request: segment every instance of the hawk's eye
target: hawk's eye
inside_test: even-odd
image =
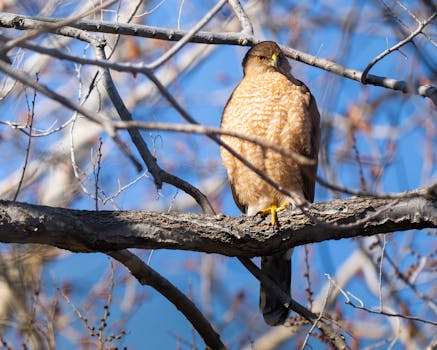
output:
[[[264,56],[257,56],[257,60],[260,62],[262,62],[267,58]]]

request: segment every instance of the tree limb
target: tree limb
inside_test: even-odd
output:
[[[205,213],[213,214],[213,209],[207,197],[198,189],[186,181],[166,171],[159,166],[156,159],[150,151],[147,145],[138,129],[130,129],[128,131],[132,141],[136,147],[140,154],[149,171],[152,175],[154,179],[156,187],[160,190],[163,182],[171,184],[187,193],[193,197]],[[125,105],[114,83],[109,69],[102,69],[103,83],[109,98],[112,102],[119,115],[121,120],[126,121],[133,121],[131,114]],[[104,60],[106,58],[103,46],[99,46],[93,45],[97,58]]]
[[[211,349],[223,350],[227,348],[222,342],[218,333],[216,332],[191,300],[180,291],[170,282],[143,262],[140,258],[127,250],[108,252],[109,255],[127,267],[135,278],[143,285],[149,285],[155,289],[165,297],[178,308],[197,330],[204,340],[206,345]]]
[[[285,306],[299,314],[310,322],[322,332],[336,349],[341,350],[345,350],[350,349],[345,340],[343,335],[336,333],[329,323],[320,316],[317,315],[292,299],[277,286],[273,282],[268,276],[264,275],[260,269],[249,259],[245,258],[239,258],[240,262],[259,280],[277,297],[283,302]]]
[[[136,24],[117,23],[105,21],[80,20],[68,26],[91,32],[109,33],[121,35],[129,35],[171,41],[178,41],[186,35],[188,31],[158,27],[154,27]],[[361,71],[345,67],[337,63],[324,58],[320,58],[292,48],[281,46],[282,49],[287,56],[293,59],[304,63],[356,81],[361,82],[363,73]],[[437,104],[437,88],[431,85],[417,85],[412,87],[408,82],[370,74],[366,76],[366,84],[369,84],[395,90],[418,95],[430,98],[436,106]],[[261,40],[251,35],[242,33],[226,32],[214,32],[198,31],[190,40],[190,42],[210,44],[245,45],[254,45]],[[60,21],[60,19],[34,16],[24,16],[11,13],[2,12],[0,16],[0,27],[13,28],[20,30],[25,30],[37,28],[41,26],[41,22],[45,23]]]
[[[314,204],[309,211],[321,221],[329,223],[329,231],[321,225],[314,225],[306,215],[295,211],[282,213],[279,219],[282,227],[276,228],[271,227],[268,220],[246,217],[231,217],[223,215],[206,215],[187,213],[154,213],[142,211],[87,211],[50,207],[0,200],[0,243],[35,243],[46,244],[73,251],[89,252],[98,251],[113,251],[127,248],[191,250],[230,256],[248,257],[268,255],[291,247],[328,240],[347,238],[414,229],[437,228],[437,197],[428,191],[422,190],[417,192],[417,197],[407,193],[404,199],[394,199],[354,198]],[[377,213],[382,206],[388,208]],[[358,220],[360,225],[350,225]]]

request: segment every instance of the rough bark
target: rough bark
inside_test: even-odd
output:
[[[380,199],[372,198],[354,198],[314,204],[309,213],[319,220],[316,224],[304,214],[294,211],[285,211],[279,215],[280,227],[272,227],[267,220],[242,216],[236,217],[221,215],[216,216],[188,213],[157,213],[141,211],[95,211],[75,210],[0,200],[0,243],[35,243],[46,244],[73,251],[87,252],[98,251],[110,251],[128,248],[159,249],[174,249],[198,251],[232,256],[249,257],[266,255],[291,247],[328,240],[372,235],[414,229],[437,228],[437,198],[428,192],[423,191],[413,196],[408,194],[404,197]]]

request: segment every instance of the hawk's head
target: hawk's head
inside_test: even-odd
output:
[[[270,41],[263,41],[252,47],[246,54],[242,62],[244,73],[245,75],[253,73],[258,74],[266,72],[277,71],[288,76],[291,68],[286,57],[285,56],[278,45],[274,42]]]

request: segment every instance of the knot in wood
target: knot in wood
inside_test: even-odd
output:
[[[16,29],[22,29],[22,28],[24,25],[24,18],[20,16],[17,16],[13,18],[11,24],[12,22],[12,26]]]

